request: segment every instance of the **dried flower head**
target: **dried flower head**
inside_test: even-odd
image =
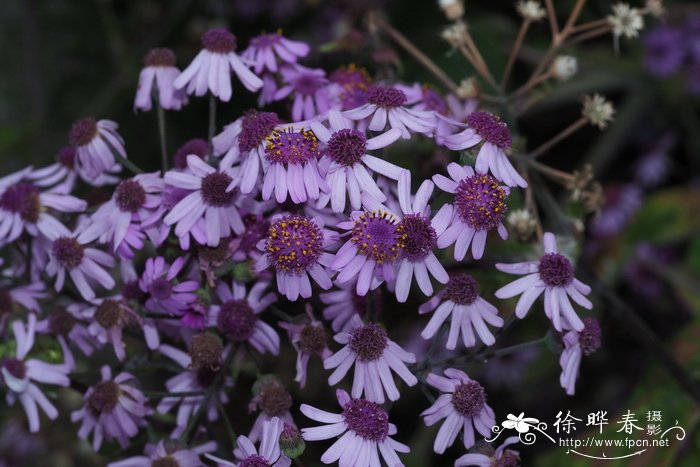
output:
[[[478,84],[477,80],[473,77],[462,79],[457,90],[457,96],[462,99],[474,99],[479,97],[481,91]]]
[[[507,217],[507,223],[511,231],[520,242],[528,242],[533,236],[536,230],[537,222],[531,212],[526,209],[519,209],[511,212]]]
[[[593,94],[595,95],[584,96],[582,114],[591,124],[596,126],[600,129],[605,129],[612,120],[615,113],[614,105],[602,96],[598,94]]]
[[[623,36],[627,38],[635,38],[643,28],[644,24],[642,13],[639,9],[631,7],[628,3],[619,3],[612,6],[613,13],[606,18],[613,28],[613,34],[617,37]]]
[[[448,19],[452,21],[456,21],[464,15],[464,5],[463,0],[438,0],[438,4]]]
[[[562,81],[570,80],[578,71],[578,63],[576,57],[571,55],[558,55],[552,63],[550,70],[552,76],[556,79]]]
[[[460,23],[456,23],[444,29],[441,34],[441,37],[453,47],[458,47],[463,45],[466,31],[466,25],[461,22]]]
[[[657,18],[660,18],[666,15],[666,10],[663,4],[663,0],[647,0],[645,7],[643,11]]]
[[[524,0],[516,2],[516,10],[525,20],[532,21],[539,21],[546,17],[546,12],[539,1],[531,0]]]

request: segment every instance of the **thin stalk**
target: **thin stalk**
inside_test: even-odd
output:
[[[583,42],[590,39],[597,37],[612,31],[612,26],[608,24],[606,25],[572,37],[567,41],[567,45],[571,45]]]
[[[165,115],[164,110],[161,106],[159,101],[157,104],[157,114],[159,134],[160,139],[161,155],[161,168],[163,175],[168,169],[168,156],[166,142],[166,138]]]
[[[469,32],[469,30],[466,26],[463,30],[463,37],[465,41],[467,47],[477,62],[479,64],[482,76],[496,89],[500,89],[498,85],[492,75],[484,59]]]
[[[525,18],[522,23],[512,49],[501,80],[501,87],[505,89],[516,59],[519,53],[521,47],[524,41],[525,36],[531,24],[531,19]]]
[[[148,397],[161,398],[173,397],[174,398],[178,397],[182,398],[187,397],[204,396],[206,392],[202,391],[176,392],[160,391],[150,391],[146,390],[142,392]]]
[[[581,117],[566,128],[531,152],[529,157],[536,158],[546,153],[553,147],[574,133],[588,124],[588,120],[584,117]]]
[[[142,169],[127,159],[123,157],[115,151],[113,153],[116,160],[123,166],[135,174],[139,174],[144,173],[143,169]]]
[[[597,28],[604,25],[609,24],[609,20],[606,18],[599,18],[601,19],[594,20],[575,26],[571,29],[571,34],[575,34],[589,30]]]
[[[213,155],[213,139],[215,134],[216,128],[216,97],[210,93],[209,104],[209,115],[208,138],[208,162],[212,161]]]
[[[577,20],[587,0],[577,0],[573,10],[568,19],[563,30],[563,35],[566,36],[569,34],[574,27]]]
[[[531,178],[529,173],[526,169],[524,172],[524,177],[528,184],[525,190],[525,205],[528,210],[534,215],[535,223],[536,235],[539,243],[542,243],[544,231],[542,223],[537,204],[534,198],[534,191],[532,187],[532,183]]]
[[[225,426],[232,443],[233,445],[236,441],[236,434],[224,409],[223,405],[220,400],[217,399],[216,404],[217,402],[217,408],[221,416],[224,421]]]
[[[559,33],[556,15],[552,0],[545,0],[547,15],[549,20],[552,37],[556,37]]]
[[[548,71],[545,73],[539,74],[533,79],[528,80],[528,81],[513,92],[512,97],[518,97],[524,94],[540,84],[550,78],[552,72]]]

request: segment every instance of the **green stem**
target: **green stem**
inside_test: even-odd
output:
[[[161,391],[143,391],[144,395],[148,397],[160,398],[173,397],[179,397],[183,398],[185,397],[204,396],[206,392],[200,391],[174,392]]]
[[[217,399],[217,408],[223,420],[232,443],[233,445],[236,440],[236,435],[235,431],[232,426],[228,417],[220,400]]]
[[[163,175],[168,169],[168,156],[166,142],[166,136],[165,117],[164,110],[161,106],[159,101],[157,104],[157,114],[161,151],[161,168]]]
[[[140,168],[132,162],[118,154],[119,153],[113,152],[114,156],[117,161],[123,166],[135,174],[140,174],[144,173],[144,170]]]
[[[216,126],[216,97],[212,94],[210,94],[209,103],[209,116],[208,139],[209,148],[208,157],[209,163],[213,157],[213,139],[215,134]]]

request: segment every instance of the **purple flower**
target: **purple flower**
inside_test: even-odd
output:
[[[433,448],[436,453],[441,454],[445,452],[446,448],[453,444],[459,432],[463,430],[463,443],[465,448],[471,448],[475,443],[474,429],[484,436],[491,434],[491,429],[495,423],[495,416],[493,411],[486,403],[486,395],[482,386],[477,382],[469,378],[467,374],[460,370],[450,368],[443,371],[445,377],[430,373],[427,378],[427,383],[444,393],[438,397],[430,408],[421,413],[427,426],[431,426],[441,420],[445,419],[436,437]]]
[[[245,228],[235,203],[235,193],[227,190],[233,179],[234,173],[230,167],[222,165],[217,169],[209,165],[193,154],[186,158],[190,173],[172,171],[166,172],[164,178],[166,183],[175,187],[192,191],[181,199],[164,218],[165,224],[170,225],[176,224],[175,233],[180,238],[189,235],[197,222],[203,220],[207,239],[206,244],[210,246],[217,246],[222,238],[231,236],[232,231],[239,234],[244,232]]]
[[[509,236],[503,222],[508,209],[505,201],[509,193],[509,188],[500,185],[496,179],[487,174],[476,174],[472,168],[468,166],[463,167],[455,163],[450,163],[447,167],[450,178],[438,174],[433,176],[434,183],[444,191],[454,194],[454,204],[453,215],[448,228],[438,237],[437,246],[444,249],[455,243],[454,259],[458,261],[463,260],[471,244],[473,259],[479,259],[483,256],[487,235],[490,230],[496,229],[503,240]]]
[[[495,451],[493,455],[477,453],[469,453],[462,456],[455,461],[455,467],[477,466],[478,467],[516,467],[520,465],[520,458],[518,452],[508,449],[504,449],[508,446],[519,442],[519,438],[514,436],[506,439]]]
[[[127,158],[122,137],[117,132],[118,124],[110,120],[96,120],[92,118],[85,118],[73,124],[69,133],[69,143],[76,148],[76,164],[80,172],[84,173],[84,178],[98,179],[107,172],[114,172],[117,164],[114,154],[115,152],[125,159]]]
[[[284,130],[275,130],[267,139],[265,150],[265,159],[268,165],[264,178],[262,190],[263,201],[271,198],[273,190],[278,203],[284,203],[288,196],[296,204],[319,198],[321,192],[328,192],[330,188],[319,172],[318,161],[321,153],[316,135],[310,130],[289,128]]]
[[[274,100],[281,100],[293,94],[293,99],[291,115],[294,121],[309,120],[325,115],[333,106],[331,95],[326,85],[328,81],[322,69],[313,69],[298,65],[286,66],[281,69],[282,80],[286,84],[276,91],[274,95]]]
[[[643,41],[645,52],[644,64],[646,69],[652,74],[659,77],[667,77],[679,70],[685,58],[686,53],[685,42],[686,38],[682,32],[678,29],[670,26],[660,26],[645,35]]]
[[[187,94],[194,94],[202,97],[208,90],[222,101],[227,102],[231,99],[232,91],[230,76],[232,70],[250,92],[258,91],[262,86],[262,80],[254,74],[235,52],[237,44],[235,36],[224,28],[210,30],[203,34],[201,40],[203,49],[197,55],[187,68],[176,78],[173,84],[176,89],[182,89],[186,87]]]
[[[643,200],[643,190],[637,185],[633,183],[619,186],[607,186],[605,192],[605,203],[601,210],[591,223],[590,230],[596,235],[602,237],[612,236],[618,234],[627,226],[639,209]]]
[[[303,389],[306,384],[308,361],[313,356],[319,356],[322,360],[328,358],[332,353],[328,347],[327,342],[328,337],[325,329],[322,323],[317,321],[310,315],[310,322],[303,324],[296,324],[284,322],[280,322],[279,326],[287,330],[291,342],[297,353],[295,382],[296,380]]]
[[[277,418],[284,423],[289,425],[294,426],[294,422],[290,410],[293,403],[293,399],[291,395],[275,376],[269,375],[263,375],[257,380],[253,386],[253,390],[254,396],[248,406],[248,411],[251,413],[260,409],[260,413],[255,420],[248,437],[250,441],[254,443],[260,440],[264,436],[263,431],[265,427],[272,419]]]
[[[303,42],[290,40],[286,38],[278,31],[276,32],[262,34],[251,39],[248,48],[242,52],[241,57],[246,60],[252,65],[255,72],[259,74],[264,71],[273,72],[277,72],[279,68],[278,61],[284,64],[295,64],[298,58],[305,57],[309,52],[309,45]]]
[[[187,96],[183,90],[174,88],[174,81],[180,75],[180,70],[175,66],[176,58],[172,50],[167,48],[155,48],[150,50],[144,58],[144,67],[140,72],[137,91],[134,103],[134,110],[150,111],[152,107],[152,96],[157,90],[158,105],[164,109],[173,110],[179,110],[187,101]]]
[[[54,163],[40,169],[32,170],[27,176],[36,187],[53,187],[51,191],[58,193],[69,194],[75,186],[78,174],[75,164],[76,150],[74,146],[63,146],[56,154]]]
[[[406,363],[416,363],[415,355],[404,350],[389,338],[386,331],[375,323],[364,324],[357,314],[350,321],[351,329],[346,332],[340,332],[334,336],[334,340],[344,346],[342,349],[324,360],[324,369],[335,369],[328,379],[329,386],[336,385],[347,373],[352,365],[355,364],[352,391],[353,398],[361,397],[363,393],[366,399],[373,402],[384,403],[385,399],[385,391],[389,400],[393,401],[398,400],[400,394],[393,380],[392,371],[396,373],[409,387],[417,384],[417,379],[406,366]]]
[[[643,187],[648,188],[654,187],[662,183],[668,176],[671,166],[670,153],[675,146],[678,140],[677,136],[672,132],[667,132],[655,140],[652,147],[642,157],[637,163],[635,171],[635,178]]]
[[[324,290],[329,289],[332,284],[329,274],[326,269],[331,263],[333,256],[324,251],[337,241],[337,235],[323,228],[323,222],[317,218],[311,219],[296,215],[286,215],[274,218],[266,237],[258,243],[258,248],[265,253],[256,263],[256,273],[271,267],[275,270],[278,291],[292,301],[298,300],[299,295],[303,298],[309,298],[312,294],[311,284],[309,276]]]
[[[325,464],[339,462],[339,467],[377,467],[381,465],[379,459],[380,454],[388,466],[403,466],[396,452],[408,453],[411,449],[389,437],[397,433],[396,425],[390,423],[387,411],[379,405],[365,399],[351,399],[347,392],[338,388],[335,394],[343,411],[339,414],[330,413],[305,404],[300,405],[300,411],[310,419],[327,424],[323,426],[302,428],[302,435],[305,441],[325,440],[340,437],[324,453],[320,460]]]
[[[114,278],[103,268],[111,268],[114,264],[114,258],[105,252],[84,246],[88,242],[82,242],[72,234],[65,227],[63,232],[56,232],[56,237],[52,239],[49,254],[49,262],[45,269],[49,276],[56,276],[56,282],[55,287],[56,291],[62,291],[67,273],[69,275],[82,297],[88,301],[95,298],[95,293],[90,282],[95,281],[107,290],[111,290],[115,284]]]
[[[166,414],[177,406],[176,421],[176,426],[171,434],[171,438],[177,438],[184,432],[187,427],[191,417],[201,409],[201,405],[205,402],[205,392],[209,390],[220,369],[206,366],[194,367],[191,356],[179,349],[165,344],[158,348],[159,353],[169,358],[182,367],[183,371],[168,379],[165,383],[166,390],[173,393],[182,392],[201,392],[202,395],[179,396],[162,398],[155,410],[160,414]],[[231,377],[225,377],[221,388],[209,398],[205,413],[208,421],[216,421],[219,417],[218,405],[228,403],[229,399],[226,393],[227,389],[234,385]]]
[[[35,383],[39,383],[67,387],[70,383],[68,376],[70,369],[68,364],[50,364],[37,359],[26,358],[34,345],[35,339],[36,315],[29,313],[26,325],[19,321],[13,321],[12,328],[16,343],[16,351],[14,356],[8,356],[0,360],[0,385],[6,388],[6,400],[9,405],[13,405],[18,399],[24,409],[29,423],[30,432],[35,433],[39,431],[40,421],[37,406],[52,420],[58,418],[58,411]]]
[[[183,170],[187,169],[187,157],[190,155],[195,155],[204,160],[208,156],[209,150],[209,144],[206,140],[199,138],[194,139],[191,139],[184,143],[175,153],[173,157],[173,165],[175,169]]]
[[[414,276],[419,287],[424,294],[430,296],[433,292],[433,288],[430,278],[430,274],[439,282],[444,284],[448,282],[449,276],[433,251],[437,246],[437,239],[446,229],[452,214],[452,207],[448,204],[444,205],[435,215],[432,220],[428,217],[430,208],[428,204],[434,188],[433,182],[424,180],[412,200],[410,189],[411,179],[409,170],[403,170],[398,182],[398,198],[401,215],[393,213],[395,217],[400,220],[399,227],[402,237],[402,248],[397,270],[395,286],[397,300],[403,304],[407,299]],[[376,212],[392,212],[369,196],[363,196],[363,203],[366,209]],[[341,255],[340,249],[336,257]],[[386,275],[386,267],[382,272]],[[360,282],[358,277],[358,291]],[[340,263],[336,267],[342,267]]]
[[[217,457],[207,454],[206,457],[216,462],[220,465],[236,467],[289,467],[292,461],[281,452],[279,440],[283,429],[283,423],[279,418],[275,417],[265,423],[262,430],[262,436],[259,451],[255,446],[251,440],[247,437],[242,435],[237,438],[237,446],[234,452],[234,456],[241,462],[233,463]]]
[[[451,318],[449,335],[447,340],[446,349],[455,350],[461,330],[464,347],[471,347],[476,345],[475,333],[486,346],[495,344],[495,339],[485,322],[497,327],[502,327],[504,323],[503,319],[498,316],[498,309],[479,296],[479,289],[476,280],[470,275],[463,273],[451,276],[446,286],[431,299],[419,307],[420,314],[436,311],[420,335],[427,340],[433,339],[438,330],[447,319]]]
[[[189,449],[185,448],[170,440],[161,440],[158,444],[154,446],[150,444],[146,445],[145,456],[135,456],[119,461],[109,463],[106,467],[205,467],[205,464],[200,460],[200,456],[207,453],[215,451],[217,446],[216,441],[210,441],[204,444]]]
[[[79,348],[84,355],[90,356],[99,345],[89,331],[84,319],[83,307],[79,305],[74,304],[67,307],[58,307],[53,309],[46,318],[37,322],[36,328],[36,332],[40,334],[50,334],[55,336],[64,351],[66,360],[74,360],[72,353],[69,348],[68,343],[72,344]]]
[[[157,237],[157,230],[154,226],[164,211],[162,207],[160,194],[163,190],[163,180],[156,174],[140,174],[131,179],[125,179],[118,184],[111,199],[101,205],[91,217],[89,225],[81,231],[78,239],[82,244],[97,240],[102,243],[112,243],[114,252],[120,252],[123,258],[133,258],[132,248],[139,250],[143,248],[144,231],[148,232],[152,238]]]
[[[356,293],[356,285],[352,282],[344,284],[339,284],[337,290],[333,290],[319,294],[319,298],[324,305],[323,314],[324,319],[331,321],[331,327],[334,332],[338,332],[343,331],[347,332],[352,330],[351,319],[354,315],[364,316],[367,310],[367,298]]]
[[[258,315],[278,299],[273,292],[263,294],[269,285],[266,281],[256,282],[247,293],[244,284],[239,283],[233,280],[230,288],[223,282],[215,290],[222,304],[212,306],[209,319],[210,325],[217,326],[220,332],[234,342],[241,343],[246,342],[261,353],[267,352],[277,355],[280,349],[279,336],[271,326],[259,319]]]
[[[144,272],[139,281],[139,287],[148,297],[145,303],[145,308],[153,312],[171,314],[181,314],[192,305],[197,298],[195,292],[200,286],[199,282],[193,280],[175,281],[187,261],[185,257],[178,257],[171,266],[166,265],[165,258],[159,257],[147,259]]]
[[[36,313],[41,312],[41,307],[38,301],[47,297],[44,283],[40,281],[36,281],[29,284],[12,286],[4,283],[0,284],[0,328],[4,328],[7,317],[15,311],[19,305],[28,311]]]
[[[87,206],[86,202],[77,198],[51,190],[43,191],[38,187],[24,178],[29,175],[25,170],[21,172],[4,177],[0,182],[0,244],[6,244],[15,241],[21,234],[25,232],[34,237],[41,235],[51,238],[56,229],[66,229],[47,209],[53,209],[61,213],[74,213],[84,211]]]
[[[489,171],[499,180],[510,186],[527,187],[527,183],[514,168],[508,159],[506,151],[510,149],[512,141],[507,125],[496,116],[487,112],[472,112],[466,118],[466,128],[460,132],[445,138],[445,144],[450,150],[460,151],[481,144],[475,163],[475,171],[479,174],[485,174]]]
[[[436,124],[434,111],[424,111],[407,108],[407,96],[402,90],[389,86],[374,85],[368,88],[367,95],[368,103],[354,109],[343,112],[343,116],[353,120],[362,120],[369,119],[368,129],[374,131],[383,131],[388,121],[390,128],[400,129],[403,139],[409,139],[412,132],[423,134],[429,136],[433,134]]]
[[[600,348],[601,344],[601,329],[597,320],[591,317],[583,318],[584,325],[584,329],[579,332],[572,330],[566,333],[562,339],[565,347],[561,354],[559,362],[562,369],[560,383],[568,395],[574,395],[575,391],[575,386],[579,371],[580,364],[582,356],[588,356]]]
[[[360,68],[353,64],[339,68],[330,75],[329,91],[340,101],[342,110],[350,110],[360,107],[368,102],[367,92],[370,86],[372,81],[366,69]]]
[[[339,213],[345,211],[346,193],[349,197],[352,209],[357,210],[361,208],[361,194],[366,192],[380,202],[384,202],[386,197],[377,185],[372,176],[372,171],[398,181],[402,168],[377,157],[367,154],[367,152],[387,147],[401,137],[401,131],[393,129],[368,139],[365,133],[354,129],[353,125],[336,110],[331,110],[328,114],[330,131],[319,122],[311,122],[311,128],[320,141],[326,145],[320,163],[327,168],[326,180],[330,188],[329,193],[320,195],[317,207],[325,207],[330,200],[333,211]]]
[[[240,118],[225,127],[223,132],[213,138],[214,154],[220,155],[225,154],[222,163],[233,164],[240,161],[240,171],[231,186],[238,186],[242,194],[250,194],[258,184],[261,165],[265,171],[269,171],[269,164],[266,155],[266,149],[268,142],[268,138],[272,136],[275,130],[281,130],[285,127],[279,125],[279,118],[275,112],[261,112],[251,109]]]
[[[568,298],[587,309],[592,309],[592,303],[584,296],[590,293],[591,288],[574,277],[574,268],[569,259],[557,252],[556,237],[548,231],[544,236],[544,255],[537,261],[529,261],[511,264],[496,263],[496,269],[509,274],[523,275],[525,276],[499,289],[495,294],[497,298],[506,299],[522,294],[516,306],[515,313],[518,318],[522,318],[527,314],[535,300],[543,293],[545,313],[557,331],[568,330],[582,331],[584,324],[574,310]]]
[[[82,408],[71,413],[71,422],[82,422],[77,436],[84,441],[93,433],[92,447],[94,451],[98,451],[104,440],[117,440],[122,449],[127,448],[129,438],[136,436],[140,427],[145,424],[144,417],[150,412],[145,405],[146,400],[143,394],[137,387],[138,382],[133,375],[123,372],[113,378],[111,370],[107,365],[101,368],[102,381],[89,388],[84,397],[84,404]]]
[[[102,344],[110,343],[114,350],[115,354],[121,362],[126,358],[125,345],[123,341],[123,331],[124,327],[130,324],[135,323],[141,324],[140,318],[124,301],[120,296],[113,297],[93,299],[93,306],[86,307],[84,310],[84,319],[91,321],[88,330],[93,337]],[[158,347],[157,334],[155,339],[149,339],[149,348],[153,349]]]

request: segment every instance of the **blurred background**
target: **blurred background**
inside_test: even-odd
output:
[[[542,162],[569,172],[589,164],[602,189],[594,213],[584,212],[566,188],[539,180],[532,181],[546,187],[538,201],[547,230],[564,233],[572,242],[563,246],[580,255],[580,278],[594,287],[595,315],[602,323],[603,347],[583,362],[575,396],[567,397],[558,382],[559,370],[556,343],[480,363],[471,363],[464,369],[483,384],[499,420],[521,412],[551,423],[560,409],[585,420],[586,413],[607,410],[611,421],[608,437],[622,437],[613,422],[630,409],[642,423],[648,411],[662,411],[665,427],[676,422],[686,430],[686,438],[664,449],[651,449],[633,460],[597,461],[573,456],[547,442],[519,448],[524,465],[540,466],[579,465],[700,466],[700,392],[700,175],[700,5],[695,1],[666,2],[668,13],[664,21],[648,20],[639,40],[623,40],[617,54],[610,35],[565,51],[578,57],[579,73],[573,80],[551,87],[516,123],[523,147],[535,148],[580,117],[580,97],[597,91],[615,102],[616,119],[605,132],[587,126],[542,158]],[[372,75],[439,86],[423,69],[385,37],[367,32],[366,12],[378,9],[394,27],[405,33],[457,82],[474,72],[439,36],[447,22],[436,1],[416,0],[3,0],[0,17],[0,173],[6,174],[32,163],[36,167],[52,163],[73,122],[87,116],[117,120],[130,158],[145,169],[157,170],[160,158],[155,112],[133,114],[133,99],[143,56],[151,47],[164,46],[174,49],[181,70],[199,50],[199,36],[211,27],[224,25],[236,34],[241,50],[253,35],[282,28],[286,36],[312,43],[312,54],[301,63],[330,70],[347,63],[363,65]],[[100,465],[128,454],[111,445],[99,457],[75,437],[76,428],[65,415],[54,424],[42,423],[42,433],[28,435],[20,409],[0,408],[0,466],[43,465]],[[466,19],[487,63],[499,76],[520,23],[512,2],[467,1]],[[437,427],[427,428],[417,418],[416,407],[428,407],[420,390],[406,391],[392,408],[391,419],[399,428],[398,439],[413,449],[405,459],[408,466],[447,465],[464,451],[457,444],[441,459],[431,452]],[[167,144],[170,154],[191,138],[207,136],[207,99],[192,98],[183,112],[167,112]],[[426,352],[424,341],[415,339],[426,320],[415,313],[418,297],[412,303],[385,309],[382,316],[393,339],[417,352]],[[545,20],[532,26],[510,82],[522,83],[549,43],[549,30]],[[331,412],[337,408],[318,361],[312,363],[309,387],[302,392],[290,384],[296,405],[305,401]],[[542,313],[534,313],[499,336],[498,347],[540,338],[548,323]],[[445,155],[416,144],[395,155],[427,177],[444,164]],[[242,378],[229,409],[237,433],[247,432],[254,418],[246,410],[253,378]],[[232,102],[218,107],[218,130],[255,104],[253,96],[235,87]],[[480,281],[485,297],[502,285],[505,278],[488,267],[468,268]],[[292,355],[278,360],[262,360],[264,369],[291,383]],[[610,0],[588,0],[581,20],[602,18],[610,12]],[[303,465],[315,465],[327,443],[308,443]],[[79,404],[79,395],[67,390],[58,394],[63,415]],[[501,246],[490,262],[517,252],[519,247]],[[574,1],[556,0],[557,8],[568,12]],[[141,380],[157,385],[162,376],[156,373]],[[605,452],[610,458],[630,451],[610,449]],[[297,424],[307,427],[308,421],[295,410]],[[580,426],[575,435],[586,436],[586,427]]]

